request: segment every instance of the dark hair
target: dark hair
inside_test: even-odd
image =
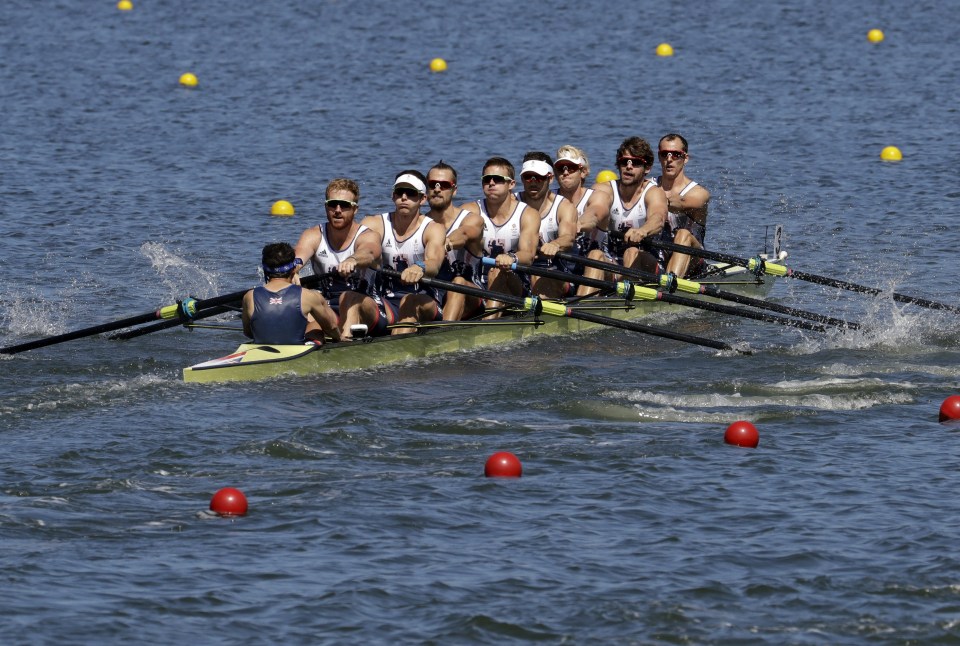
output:
[[[688,153],[688,143],[686,139],[681,135],[676,133],[670,133],[663,136],[659,141],[659,143],[670,140],[679,140],[681,143],[683,152]]]
[[[282,267],[293,262],[295,258],[295,250],[288,242],[278,242],[265,245],[262,251],[262,263],[265,268],[273,268]]]
[[[543,161],[550,165],[552,169],[554,164],[552,158],[546,153],[539,151],[530,151],[525,154],[522,161],[524,162],[532,160],[538,160]]]
[[[616,157],[618,159],[624,156],[632,156],[642,158],[646,166],[653,166],[654,154],[648,142],[640,137],[629,137],[623,141],[617,151]]]
[[[484,173],[490,166],[501,166],[507,169],[508,175],[511,179],[515,179],[515,169],[511,162],[505,158],[497,156],[495,156],[488,159],[484,164],[483,169]]]
[[[458,180],[458,176],[456,171],[453,167],[446,163],[442,159],[427,171],[429,175],[429,170],[447,170],[451,172],[454,180],[454,184],[456,184]]]

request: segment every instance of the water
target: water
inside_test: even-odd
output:
[[[207,387],[181,383],[183,366],[226,353],[241,339],[236,332],[170,330],[122,343],[95,337],[0,359],[0,571],[5,582],[0,625],[4,643],[244,642],[329,643],[957,643],[960,639],[960,505],[955,494],[957,427],[936,423],[939,402],[960,389],[956,316],[795,281],[781,281],[773,295],[780,302],[867,323],[863,332],[818,334],[701,313],[665,315],[652,323],[752,347],[754,356],[738,356],[611,331],[350,374]],[[763,246],[765,227],[783,222],[792,265],[807,271],[959,304],[956,264],[958,77],[955,3],[823,2],[546,3],[530,7],[495,0],[479,6],[434,2],[195,3],[176,0],[118,12],[112,3],[3,3],[0,67],[0,344],[5,346],[150,311],[184,296],[209,297],[254,284],[260,247],[320,221],[325,182],[341,174],[361,181],[363,213],[386,210],[393,173],[444,159],[461,171],[460,199],[475,199],[482,160],[573,143],[588,151],[594,172],[609,167],[623,137],[681,131],[691,142],[690,174],[713,191],[708,242],[715,249],[747,257]],[[226,485],[243,489],[251,503],[248,517],[226,521],[206,511],[213,492]],[[499,482],[481,477],[487,455],[512,450],[525,465],[521,480]],[[735,419],[752,419],[762,434],[756,451],[723,445],[723,429]],[[292,220],[266,216],[275,199],[289,199],[298,211]],[[903,163],[881,164],[878,151],[888,144],[902,148]],[[450,62],[444,75],[427,72],[435,55]],[[197,89],[176,85],[185,70],[198,74]],[[674,58],[653,56],[659,41],[673,44]],[[874,26],[887,32],[881,45],[865,41]]]

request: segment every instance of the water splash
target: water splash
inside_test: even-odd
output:
[[[183,258],[167,248],[164,244],[156,242],[147,242],[140,246],[140,251],[150,262],[166,289],[166,293],[170,301],[181,298],[186,294],[199,298],[208,298],[217,294],[219,290],[218,275],[214,272],[205,270],[198,265]]]

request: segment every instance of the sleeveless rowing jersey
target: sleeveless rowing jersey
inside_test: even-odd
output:
[[[595,189],[586,189],[583,196],[579,202],[575,205],[578,213],[578,216],[582,216],[590,197],[593,193]],[[559,189],[554,189],[554,193],[559,196]]]
[[[451,281],[455,276],[460,276],[468,280],[479,273],[478,267],[482,259],[475,256],[465,248],[451,250],[447,252],[437,277],[442,280]],[[447,237],[461,226],[471,212],[463,208],[445,232]]]
[[[698,241],[702,245],[704,244],[705,232],[705,225],[698,222],[691,218],[688,214],[681,212],[668,210],[667,222],[665,223],[664,238],[671,242],[679,229],[687,229]],[[677,195],[681,198],[698,185],[696,181],[690,180]],[[662,186],[662,176],[658,176],[656,180],[657,186]]]
[[[356,242],[359,236],[370,229],[364,226],[359,227],[357,233],[344,248],[337,250],[332,248],[328,242],[327,231],[328,223],[323,225],[323,234],[316,253],[311,258],[311,264],[315,275],[321,275],[333,271],[341,262],[354,255]],[[358,275],[345,278],[338,275],[323,278],[319,288],[326,297],[335,308],[341,293],[348,291],[365,291],[359,287],[363,272],[354,272]]]
[[[382,213],[381,217],[384,234],[381,245],[381,266],[401,272],[409,266],[419,263],[423,263],[425,259],[425,245],[424,240],[425,230],[434,221],[428,217],[423,217],[421,222],[414,232],[402,241],[398,241],[394,231],[389,213]],[[378,291],[384,296],[389,298],[408,293],[429,293],[435,297],[435,290],[422,288],[412,285],[406,285],[397,279],[387,278],[377,273],[377,283]]]
[[[634,206],[629,209],[624,208],[618,188],[618,180],[610,180],[612,190],[613,200],[610,210],[607,235],[605,241],[605,245],[601,248],[609,255],[619,261],[622,257],[623,250],[622,244],[609,237],[611,232],[623,232],[630,228],[641,227],[646,221],[647,216],[645,204],[645,194],[656,185],[653,181],[645,182]]]
[[[490,257],[494,257],[502,253],[515,253],[519,247],[521,216],[527,205],[520,201],[506,222],[500,225],[494,224],[487,212],[485,198],[477,201],[480,210],[480,214],[484,221],[483,245],[485,254]]]
[[[259,343],[279,345],[299,344],[303,343],[308,319],[302,312],[301,301],[302,288],[296,285],[291,285],[277,292],[270,291],[263,286],[256,287],[253,292],[254,308],[250,321],[250,325],[254,343]]]

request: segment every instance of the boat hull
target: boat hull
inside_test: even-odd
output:
[[[387,337],[380,337],[322,346],[310,345],[270,345],[251,343],[243,343],[230,355],[193,365],[182,370],[184,381],[198,383],[263,380],[284,375],[313,375],[331,372],[352,371],[374,368],[416,359],[519,342],[534,337],[573,334],[606,327],[602,324],[565,317],[527,314],[494,321],[481,321],[469,323],[447,323],[421,327],[416,333]],[[661,311],[679,310],[684,306],[655,301],[636,301],[627,309],[623,300],[611,299],[586,311],[622,320],[633,320]],[[721,289],[760,298],[767,294],[775,281],[775,277],[765,276],[759,279],[737,266],[725,272],[715,283]]]

